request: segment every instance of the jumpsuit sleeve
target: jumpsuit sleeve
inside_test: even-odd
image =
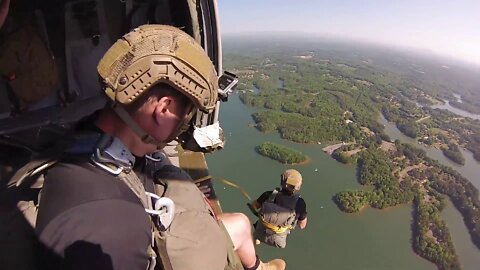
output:
[[[307,217],[306,204],[303,198],[299,198],[298,202],[297,200],[296,210],[298,218],[298,220],[303,220]]]

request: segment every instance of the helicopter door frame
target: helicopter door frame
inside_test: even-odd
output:
[[[199,0],[200,8],[202,16],[201,21],[202,19],[201,26],[203,31],[202,36],[202,46],[212,61],[219,77],[223,74],[222,57],[222,50],[217,1],[215,0]],[[218,122],[218,116],[220,108],[220,101],[217,101],[214,111],[212,113],[208,114],[198,111],[197,112],[194,124],[197,127],[204,127]]]

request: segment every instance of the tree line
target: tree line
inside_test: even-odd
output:
[[[270,142],[265,142],[260,145],[256,147],[257,153],[270,158],[278,161],[285,164],[294,164],[303,162],[307,160],[307,156],[300,152],[290,148],[277,144]]]

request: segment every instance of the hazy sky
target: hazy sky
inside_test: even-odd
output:
[[[440,54],[462,59],[480,65],[480,0],[328,0],[218,0],[221,28],[222,34],[231,33],[274,31],[290,31],[310,33],[326,34],[351,39],[426,49]]]

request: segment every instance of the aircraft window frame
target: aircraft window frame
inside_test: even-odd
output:
[[[40,133],[40,129],[47,130],[52,126],[57,126],[67,128],[73,123],[92,111],[91,106],[104,107],[105,99],[102,94],[90,94],[72,88],[72,80],[78,80],[79,74],[72,69],[72,62],[83,61],[82,57],[71,58],[68,54],[75,54],[79,51],[69,52],[67,40],[73,45],[78,45],[82,43],[80,39],[94,47],[104,44],[111,44],[124,33],[128,31],[124,22],[116,26],[112,24],[116,21],[125,21],[120,12],[129,3],[148,3],[163,2],[172,9],[182,8],[184,12],[176,12],[172,16],[170,25],[180,28],[195,38],[206,51],[220,74],[221,66],[219,41],[216,22],[211,20],[216,20],[216,9],[214,1],[208,0],[191,1],[187,0],[119,0],[117,5],[113,8],[105,6],[108,0],[65,0],[62,5],[52,6],[54,2],[58,4],[56,0],[31,1],[31,6],[27,0],[20,2],[23,9],[17,9],[16,12],[24,11],[33,14],[36,10],[40,10],[46,23],[42,35],[46,35],[47,45],[51,50],[53,59],[57,60],[61,83],[52,95],[57,101],[50,100],[46,105],[39,106],[35,104],[27,109],[15,115],[7,111],[0,116],[0,134],[11,138],[21,133],[29,133],[30,135],[21,138],[20,144],[31,145],[37,138],[36,133]],[[91,33],[91,37],[85,36],[81,37],[72,35],[67,27],[67,21],[74,18],[67,18],[67,7],[73,5],[79,5],[81,11],[81,5],[90,5],[95,6],[96,17],[92,20],[91,30],[88,25],[85,33]],[[96,72],[96,65],[93,67],[94,58],[89,65],[83,65]],[[88,78],[98,84],[98,78],[90,74]],[[197,20],[198,29],[194,30],[192,20]],[[86,10],[84,15],[88,17],[94,16]],[[94,33],[96,28],[100,33]],[[96,90],[92,83],[90,87]],[[32,141],[31,135],[35,137]],[[88,50],[83,54],[87,55]],[[77,24],[77,28],[82,26]]]

